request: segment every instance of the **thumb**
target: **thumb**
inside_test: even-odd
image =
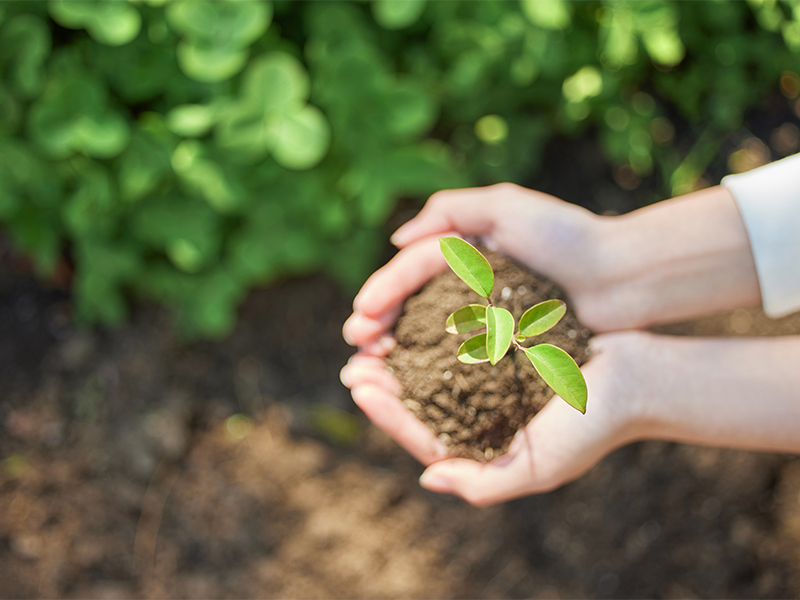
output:
[[[420,478],[420,485],[431,491],[456,495],[476,506],[488,506],[532,493],[541,492],[557,487],[555,483],[550,487],[546,481],[537,480],[535,465],[532,460],[531,446],[527,441],[528,432],[523,430],[518,433],[507,454],[487,463],[481,463],[468,459],[456,458],[439,461],[429,466]]]
[[[466,235],[482,236],[488,234],[494,226],[494,212],[493,201],[509,190],[503,184],[488,187],[453,190],[444,190],[433,194],[418,215],[400,227],[391,237],[391,242],[398,247],[402,248],[421,238],[453,231]]]

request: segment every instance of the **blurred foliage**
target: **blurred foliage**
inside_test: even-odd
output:
[[[112,325],[125,319],[128,294],[151,298],[175,307],[186,335],[222,335],[232,326],[236,307],[249,287],[292,275],[326,271],[348,286],[357,286],[370,271],[384,237],[382,227],[401,197],[422,198],[440,188],[530,179],[540,166],[542,149],[553,135],[596,131],[608,161],[641,177],[656,172],[667,194],[688,191],[696,184],[725,134],[741,126],[744,115],[800,64],[800,1],[690,2],[566,2],[559,0],[444,2],[377,0],[371,2],[113,1],[0,2],[0,220],[43,275],[53,271],[67,250],[75,266],[74,297],[79,318]],[[676,127],[690,128],[697,142],[691,150],[673,145]]]

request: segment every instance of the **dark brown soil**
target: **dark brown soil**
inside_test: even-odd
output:
[[[469,335],[452,335],[445,332],[444,326],[447,316],[464,305],[479,303],[480,298],[448,269],[406,302],[404,314],[397,323],[395,334],[398,344],[388,361],[404,389],[404,404],[447,443],[453,455],[487,461],[506,452],[515,433],[526,425],[554,394],[538,375],[525,355],[513,350],[494,366],[487,363],[472,365],[462,364],[456,357],[458,347]],[[551,281],[528,270],[512,260],[481,248],[495,271],[494,304],[511,311],[517,321],[525,310],[539,302],[550,299],[567,300],[563,291]],[[531,341],[535,343],[551,343],[565,350],[581,365],[588,357],[589,330],[581,325],[570,309],[554,328]]]

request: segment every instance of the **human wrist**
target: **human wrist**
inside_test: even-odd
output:
[[[600,286],[606,301],[620,306],[620,327],[642,327],[690,318],[761,302],[758,281],[746,231],[731,193],[720,185],[641,209],[620,217],[605,218],[603,225],[603,258],[606,274]]]
[[[795,397],[800,378],[796,366],[800,358],[800,336],[783,336],[775,338],[697,338],[649,334],[648,346],[635,368],[635,379],[638,383],[631,386],[638,399],[631,404],[631,430],[636,432],[632,440],[651,439],[734,448],[798,453],[800,447],[795,428],[800,419],[800,405]]]

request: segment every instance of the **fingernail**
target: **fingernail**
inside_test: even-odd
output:
[[[347,374],[348,368],[347,364],[346,366],[341,369],[340,374],[340,380],[345,387],[350,388],[351,386],[351,382]]]
[[[356,345],[349,331],[349,328],[352,317],[344,323],[342,330],[342,335],[347,344],[352,346]]]
[[[391,243],[396,246],[404,244],[411,236],[416,225],[414,221],[409,221],[396,230],[394,234],[390,238]]]
[[[379,338],[377,341],[378,346],[383,350],[387,352],[391,352],[395,348],[396,344],[396,340],[391,336],[386,335]]]
[[[422,487],[431,491],[442,493],[452,492],[452,486],[448,480],[441,476],[426,471],[419,477],[419,482]]]

